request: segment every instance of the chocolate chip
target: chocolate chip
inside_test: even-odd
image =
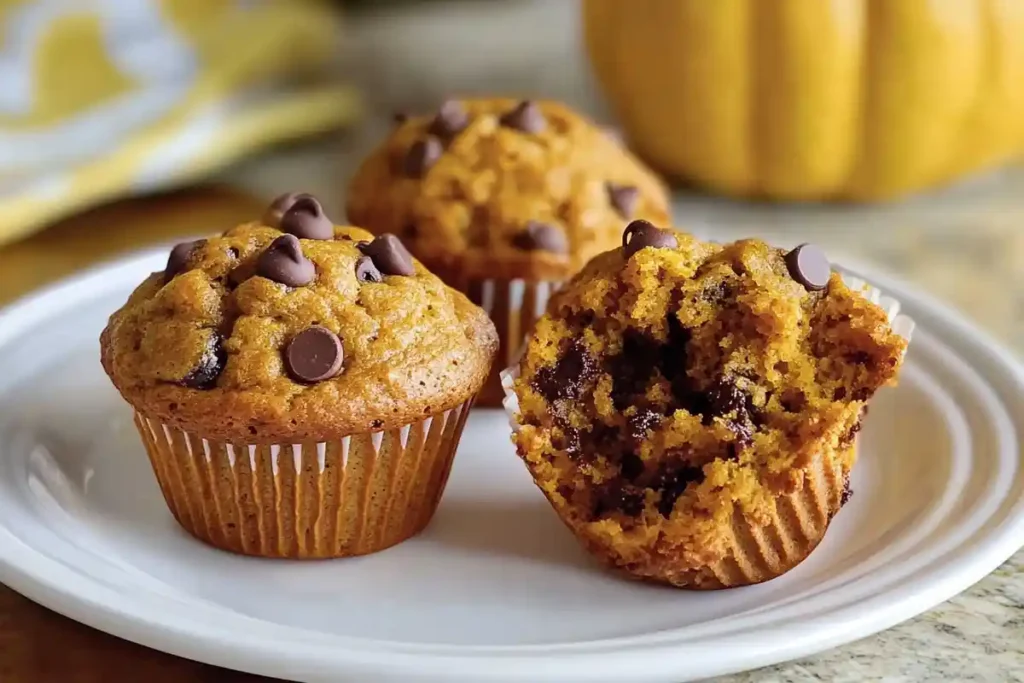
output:
[[[293,378],[301,382],[312,383],[322,381],[335,376],[341,369],[344,356],[342,342],[338,336],[323,326],[311,326],[298,334],[288,344],[285,351],[285,360],[288,371]]]
[[[593,517],[598,518],[609,512],[619,512],[630,517],[635,517],[642,513],[644,506],[644,494],[641,488],[615,481],[608,484],[599,492],[594,508]]]
[[[254,275],[252,264],[244,263],[230,270],[228,277],[228,281],[229,287],[233,288],[237,287]]]
[[[412,257],[399,238],[391,233],[387,233],[379,236],[369,243],[362,242],[357,245],[361,251],[372,259],[373,264],[379,272],[385,275],[411,276],[416,272]]]
[[[180,381],[183,386],[194,389],[205,390],[213,388],[226,363],[226,353],[223,348],[223,340],[220,334],[212,332],[198,364],[189,374]]]
[[[692,332],[684,326],[676,315],[670,314],[666,320],[668,335],[665,344],[661,346],[660,361],[660,367],[662,374],[671,384],[673,395],[682,408],[688,410],[693,416],[699,413],[694,404],[697,400],[698,394],[693,387],[693,383],[688,373],[689,360],[688,355]]]
[[[304,239],[329,240],[334,238],[334,224],[324,213],[322,206],[318,200],[310,195],[305,194],[297,197],[293,203],[284,213],[280,221],[280,230]]]
[[[188,263],[193,252],[204,244],[206,240],[195,240],[197,241],[186,242],[178,244],[171,249],[164,271],[164,281],[168,282],[176,276],[187,269]]]
[[[422,178],[427,172],[441,157],[443,153],[443,145],[437,137],[429,136],[424,139],[416,141],[408,150],[404,159],[402,169],[405,175],[412,178]]]
[[[662,422],[663,418],[662,414],[646,408],[639,410],[627,419],[627,423],[630,437],[636,442],[640,442],[646,440],[649,432],[657,427]]]
[[[659,229],[648,221],[642,220],[635,220],[628,225],[623,234],[622,242],[624,257],[628,259],[641,250],[648,247],[659,248],[674,248],[678,247],[678,241],[671,231]]]
[[[614,406],[621,411],[634,404],[638,396],[642,397],[652,376],[658,367],[660,357],[661,345],[657,340],[630,327],[623,334],[622,352],[610,359],[608,364],[613,383],[611,394]],[[644,438],[642,432],[636,439]],[[642,413],[637,413],[634,419]]]
[[[756,429],[752,415],[755,410],[752,396],[746,391],[731,377],[719,377],[711,386],[704,395],[703,415],[705,424],[710,424],[716,417],[723,418],[726,426],[735,435],[731,450],[733,459],[742,450],[751,447]]]
[[[733,452],[734,456],[740,451],[747,449],[752,445],[755,428],[746,411],[741,411],[738,418],[727,422],[728,427],[735,437],[733,444]]]
[[[701,293],[701,299],[714,305],[724,306],[728,300],[734,295],[734,289],[732,285],[723,280],[718,280],[706,286]]]
[[[538,134],[544,130],[547,123],[543,114],[535,102],[528,100],[523,100],[515,108],[500,117],[499,122],[502,126],[508,127],[529,134]]]
[[[745,411],[750,396],[738,385],[734,379],[726,377],[719,377],[707,391],[707,405],[709,412],[712,417],[735,415]]]
[[[638,456],[632,453],[626,453],[622,458],[620,462],[620,472],[623,477],[631,481],[636,479],[644,472],[644,464],[642,459]]]
[[[533,381],[534,387],[550,402],[567,399],[579,398],[587,384],[598,372],[598,365],[579,340],[575,339],[555,365],[538,370]]]
[[[395,124],[399,125],[403,124],[408,121],[410,117],[408,113],[403,111],[393,112],[392,120]]]
[[[849,475],[846,475],[844,479],[843,489],[841,494],[840,503],[840,507],[845,506],[853,496],[853,492],[851,488],[851,484]]]
[[[635,211],[639,200],[639,189],[633,186],[623,185],[607,182],[606,187],[610,202],[617,212],[625,219],[631,218]]]
[[[823,250],[815,245],[811,244],[802,244],[786,254],[785,261],[790,274],[795,280],[811,291],[818,291],[826,288],[831,276],[831,266]]]
[[[316,270],[314,264],[303,255],[300,240],[292,234],[286,234],[275,239],[257,260],[256,275],[260,276],[290,287],[300,287],[310,283],[316,278]]]
[[[553,442],[556,448],[565,452],[571,458],[575,460],[579,459],[583,455],[582,448],[582,442],[581,435],[579,430],[559,420],[559,425],[562,430],[562,437]]]
[[[469,122],[469,116],[462,104],[456,100],[447,100],[440,107],[428,130],[429,133],[448,142],[465,129]]]
[[[524,229],[513,237],[512,244],[517,248],[528,251],[542,251],[559,254],[563,254],[569,252],[569,246],[567,238],[564,232],[558,228],[549,224],[536,221],[529,221]]]
[[[281,221],[282,217],[287,210],[292,207],[298,198],[304,196],[308,196],[301,193],[291,192],[282,194],[275,198],[265,212],[262,219],[265,225],[275,228],[280,228]]]
[[[364,255],[356,261],[355,268],[356,277],[359,282],[371,282],[378,283],[383,281],[383,276],[374,264],[372,258]]]
[[[862,429],[862,425],[864,414],[863,410],[852,426],[844,433],[840,439],[839,446],[843,448],[850,446],[855,440],[857,435]]]
[[[684,492],[689,484],[702,481],[704,477],[703,468],[683,465],[675,467],[665,467],[659,474],[655,483],[652,487],[659,491],[661,495],[658,505],[659,512],[666,518],[670,517],[676,501]]]

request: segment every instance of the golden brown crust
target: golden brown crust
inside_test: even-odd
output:
[[[884,311],[847,287],[834,272],[818,292],[796,280],[783,252],[754,239],[716,246],[679,233],[677,248],[644,248],[630,257],[622,248],[599,256],[553,298],[530,339],[515,386],[520,410],[516,449],[559,515],[596,556],[636,577],[690,587],[711,587],[763,581],[791,568],[811,552],[840,506],[854,455],[852,448],[866,404],[877,389],[895,381],[907,342],[892,330]]]
[[[360,282],[355,275],[355,262],[362,255],[356,243],[373,237],[359,228],[336,227],[334,240],[301,240],[302,251],[316,265],[316,281],[304,287],[289,287],[252,274],[258,257],[281,231],[251,222],[209,239],[192,251],[185,270],[165,284],[163,273],[154,273],[136,289],[125,306],[112,315],[101,337],[102,364],[118,390],[139,412],[190,432],[235,443],[266,443],[281,440],[325,439],[401,426],[463,403],[477,392],[488,375],[497,346],[496,331],[484,312],[418,264],[413,276],[386,276],[383,282]],[[297,383],[287,372],[281,351],[293,336],[312,325],[327,327],[342,339],[345,357],[342,373],[331,379],[311,384]],[[210,389],[192,388],[181,383],[200,364],[218,338],[225,362]]]
[[[607,133],[567,107],[555,102],[537,102],[547,125],[536,134],[501,125],[500,118],[516,106],[515,99],[461,99],[469,124],[446,144],[440,156],[421,177],[410,177],[405,162],[412,146],[428,137],[433,116],[413,117],[398,126],[388,139],[366,159],[349,186],[348,217],[376,233],[390,232],[401,235],[415,255],[434,271],[469,278],[548,280],[562,281],[580,269],[590,258],[619,244],[623,226],[633,217],[663,223],[669,221],[668,195],[661,181]],[[552,226],[569,240],[566,253],[516,247],[516,239],[531,220]],[[636,188],[635,206],[625,215],[610,198],[609,185]]]

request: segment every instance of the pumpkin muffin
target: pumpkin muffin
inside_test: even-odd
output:
[[[496,331],[485,313],[413,260],[397,237],[334,225],[311,196],[291,194],[277,199],[262,220],[234,227],[221,235],[179,245],[172,249],[164,271],[151,274],[111,318],[101,337],[102,363],[114,384],[136,413],[135,420],[169,509],[182,526],[200,539],[225,550],[267,557],[320,558],[365,554],[386,548],[418,533],[429,521],[441,496],[470,405],[489,373],[497,347]]]
[[[365,160],[349,187],[347,211],[350,219],[375,233],[398,233],[414,255],[452,286],[465,292],[491,315],[499,331],[501,367],[512,362],[532,324],[543,311],[549,294],[594,256],[617,245],[624,222],[639,217],[665,224],[670,216],[667,194],[660,180],[604,130],[560,103],[490,99],[447,100],[434,114],[400,118],[389,138]],[[482,404],[499,405],[502,392],[496,371],[481,396]]]
[[[910,321],[850,288],[816,247],[806,244],[788,253],[752,239],[723,246],[664,231],[640,220],[628,225],[621,247],[598,256],[562,290],[555,294],[529,341],[522,362],[505,375],[518,452],[559,516],[597,558],[633,577],[699,590],[763,582],[787,571],[808,557],[849,495],[849,475],[855,459],[855,438],[873,393],[896,379],[911,329]]]

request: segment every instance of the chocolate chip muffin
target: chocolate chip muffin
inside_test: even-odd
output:
[[[278,198],[261,221],[240,225],[218,236],[178,245],[171,250],[165,270],[149,276],[111,318],[101,337],[102,363],[113,383],[136,412],[135,420],[169,509],[183,528],[218,548],[263,557],[321,558],[365,554],[391,546],[419,532],[429,522],[443,490],[470,404],[488,376],[497,348],[497,333],[485,313],[413,260],[397,236],[333,225],[313,196],[292,194]]]
[[[851,290],[818,248],[806,244],[788,253],[753,239],[722,246],[663,231],[641,220],[628,225],[622,247],[600,255],[553,298],[530,339],[522,362],[504,377],[510,394],[506,404],[515,419],[517,451],[560,517],[597,558],[635,578],[700,590],[758,583],[784,573],[808,557],[849,495],[849,475],[855,459],[855,438],[872,395],[897,377],[911,329],[909,320],[872,302],[873,294]]]
[[[428,116],[401,117],[389,138],[364,162],[351,183],[348,199],[348,218],[374,232],[399,234],[416,257],[490,313],[499,331],[501,365],[511,363],[537,316],[543,311],[549,294],[594,256],[617,245],[624,223],[636,217],[666,223],[669,215],[667,194],[659,179],[606,132],[567,107],[557,103],[497,99],[450,100]],[[495,372],[481,396],[481,403],[498,406],[503,395]]]

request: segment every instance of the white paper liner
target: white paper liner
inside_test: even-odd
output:
[[[418,533],[431,519],[446,483],[461,433],[473,401],[394,429],[353,435],[330,441],[271,444],[234,444],[193,434],[136,412],[135,420],[169,510],[186,530],[212,545],[234,552],[270,557],[320,558],[364,554],[388,547]]]
[[[900,312],[902,306],[898,300],[888,295],[859,277],[840,268],[836,268],[849,289],[860,292],[864,297],[884,310],[888,318],[893,332],[904,338],[909,344],[916,324],[912,318]],[[519,410],[519,402],[514,390],[514,384],[520,373],[520,361],[527,345],[524,343],[512,356],[508,366],[499,373],[504,396],[502,405],[506,412],[513,432],[518,432],[520,427],[518,420]]]
[[[485,279],[472,282],[468,289],[469,297],[482,308],[494,322],[498,331],[503,355],[499,359],[503,365],[513,364],[521,346],[534,322],[544,314],[551,295],[561,287],[562,282],[556,281],[514,279],[510,280]]]

